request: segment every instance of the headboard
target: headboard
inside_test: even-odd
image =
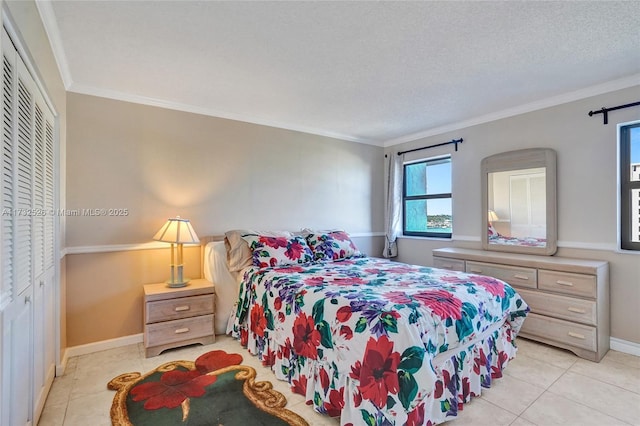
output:
[[[203,279],[205,275],[204,272],[204,251],[205,247],[209,242],[222,241],[225,239],[225,234],[220,234],[222,235],[218,235],[199,237],[201,250],[201,257],[200,255],[201,263],[201,276]]]

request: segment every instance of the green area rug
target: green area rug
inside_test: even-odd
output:
[[[252,367],[240,365],[243,356],[218,350],[202,354],[195,362],[187,361],[175,361],[166,363],[146,374],[128,373],[117,376],[108,383],[108,388],[116,391],[110,412],[113,425],[153,426],[173,425],[206,426],[213,425],[239,425],[243,426],[256,425],[278,425],[308,426],[307,422],[297,414],[284,408],[287,402],[285,396],[274,390],[271,383],[267,381],[255,382],[256,372]]]

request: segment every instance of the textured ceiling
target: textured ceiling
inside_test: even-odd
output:
[[[617,88],[640,84],[640,1],[611,2],[325,2],[57,1],[38,3],[68,90],[135,101],[387,146],[460,124],[536,108],[578,93],[589,93],[588,87]]]

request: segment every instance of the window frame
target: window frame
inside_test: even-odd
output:
[[[622,123],[618,125],[618,176],[619,224],[618,228],[619,234],[619,246],[621,250],[640,251],[640,242],[633,242],[631,237],[632,233],[632,210],[634,207],[640,209],[640,205],[633,207],[631,196],[632,190],[636,189],[640,190],[640,181],[632,181],[629,172],[631,165],[631,129],[640,127],[640,121],[633,121],[635,122]]]
[[[452,165],[452,159],[451,155],[443,155],[445,156],[432,157],[403,163],[402,204],[402,231],[404,236],[420,237],[444,239],[452,239],[452,232],[448,233],[438,232],[429,232],[407,231],[406,226],[406,205],[407,201],[418,200],[441,199],[450,199],[452,204],[451,220],[452,224],[451,228],[453,229],[453,201],[452,192],[446,193],[431,194],[407,196],[407,166],[423,163],[438,163],[448,159]],[[452,179],[450,176],[452,186]]]

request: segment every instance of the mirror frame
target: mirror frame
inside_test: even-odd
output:
[[[497,154],[484,158],[481,163],[482,207],[482,245],[484,250],[552,256],[557,250],[557,186],[556,182],[557,176],[556,169],[557,155],[553,149],[543,148],[533,148],[506,152]],[[488,220],[488,173],[534,168],[545,167],[546,215],[546,247],[538,247],[495,244],[489,244],[487,228]]]

